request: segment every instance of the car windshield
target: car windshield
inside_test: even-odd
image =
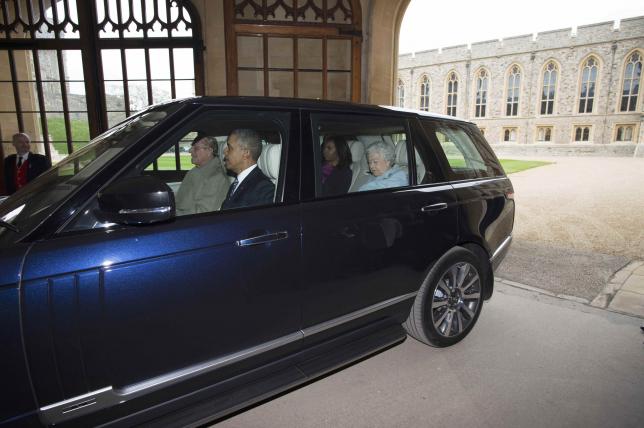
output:
[[[179,108],[180,104],[173,104],[153,107],[142,112],[117,125],[93,140],[85,147],[67,157],[14,194],[0,203],[0,246],[5,242],[13,243],[31,231],[100,169],[119,153],[145,135],[161,121]]]

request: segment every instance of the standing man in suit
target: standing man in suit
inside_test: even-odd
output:
[[[228,137],[226,146],[224,150],[224,160],[226,168],[237,176],[230,188],[221,208],[228,209],[259,205],[271,204],[273,200],[275,187],[271,180],[263,174],[256,164],[262,150],[262,145],[258,134],[250,129],[235,129]]]
[[[19,189],[51,167],[51,161],[45,156],[30,152],[30,139],[28,135],[24,133],[13,134],[12,143],[17,153],[9,156],[4,161],[4,169],[7,192],[10,195],[14,193]]]

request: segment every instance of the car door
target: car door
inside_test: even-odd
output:
[[[455,243],[457,230],[455,201],[451,186],[434,182],[416,186],[414,157],[410,156],[414,136],[405,116],[344,114],[339,115],[312,112],[302,120],[311,126],[310,134],[302,144],[308,149],[303,160],[303,179],[304,191],[302,209],[303,264],[308,277],[304,286],[303,309],[303,328],[316,331],[321,324],[347,330],[356,324],[343,322],[392,306],[409,307],[431,262]],[[351,143],[354,156],[364,153],[364,149],[377,142],[395,145],[396,162],[408,175],[408,183],[402,186],[362,192],[353,186],[349,193],[326,197],[320,194],[321,161],[320,146],[326,135],[342,135]],[[367,169],[366,159],[353,159],[353,171],[363,175]],[[361,177],[356,180],[370,181],[370,176]],[[353,149],[357,143],[359,150]]]
[[[238,127],[260,127],[278,141],[263,141],[281,152],[275,171],[276,194],[274,203],[177,217],[173,221],[143,226],[100,227],[83,230],[96,203],[91,201],[77,219],[69,224],[63,233],[35,244],[26,259],[23,270],[23,319],[27,353],[43,420],[52,423],[108,408],[112,416],[120,413],[111,406],[127,407],[128,413],[153,405],[156,399],[168,401],[174,394],[187,394],[195,388],[214,383],[297,348],[300,337],[299,268],[300,264],[299,209],[295,201],[284,196],[297,179],[298,144],[299,118],[295,111],[212,110],[203,111],[162,138],[120,175],[149,174],[149,165],[187,134],[196,130],[214,135],[224,135]]]
[[[441,164],[454,189],[459,207],[460,241],[474,242],[484,247],[490,256],[500,251],[506,251],[511,238],[514,216],[513,188],[494,153],[474,124],[431,119],[422,119],[420,123]]]
[[[0,409],[0,426],[12,424],[27,426],[31,426],[38,421],[34,414],[36,406],[30,384],[29,374],[23,353],[23,345],[21,331],[20,308],[20,267],[28,248],[28,244],[14,244],[2,235],[13,235],[12,230],[0,225],[0,326],[0,345],[2,356],[2,364],[0,364],[0,395],[3,399]]]

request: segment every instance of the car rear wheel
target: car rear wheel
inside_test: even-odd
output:
[[[438,260],[431,269],[420,289],[404,326],[408,334],[418,340],[431,346],[442,347],[453,345],[463,339],[473,328],[480,314],[483,303],[483,267],[481,262],[473,252],[461,247],[455,247]]]

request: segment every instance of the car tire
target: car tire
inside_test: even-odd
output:
[[[461,247],[454,247],[446,253],[433,265],[419,290],[408,317],[403,325],[408,334],[421,342],[434,347],[444,347],[452,345],[463,339],[473,328],[480,314],[483,303],[483,296],[484,272],[483,265],[479,259],[473,252]]]

